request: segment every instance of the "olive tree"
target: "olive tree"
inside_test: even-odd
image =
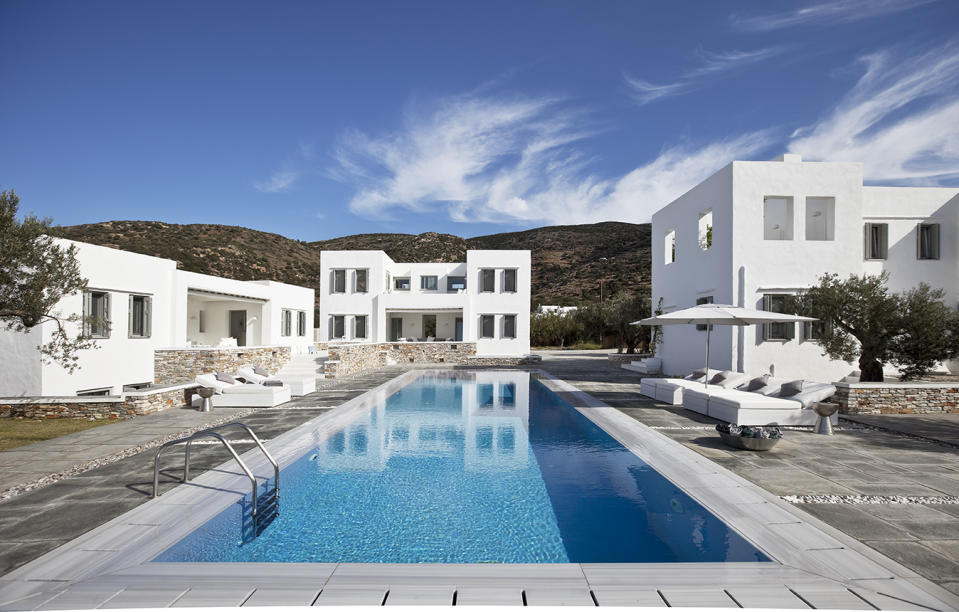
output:
[[[95,347],[94,341],[82,334],[82,317],[78,314],[63,315],[55,310],[57,304],[65,297],[84,290],[88,281],[81,276],[74,246],[60,247],[48,234],[51,220],[38,218],[30,213],[21,221],[16,218],[20,200],[13,190],[0,191],[0,325],[3,329],[24,332],[47,322],[53,323],[50,341],[38,347],[46,360],[60,364],[72,373],[78,366],[78,350]],[[70,328],[80,328],[80,333],[70,334]]]
[[[625,348],[627,353],[635,353],[638,346],[644,343],[649,346],[651,330],[646,326],[631,325],[631,323],[650,316],[650,300],[642,294],[623,291],[616,294],[603,305],[604,317],[607,329],[613,330],[617,333],[621,348]]]

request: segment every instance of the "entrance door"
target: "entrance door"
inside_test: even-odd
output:
[[[463,339],[463,318],[457,317],[455,320],[455,340],[461,342]]]
[[[402,318],[391,318],[390,321],[390,341],[397,341],[403,334],[402,329],[402,325],[403,321]]]
[[[245,310],[231,310],[229,313],[229,335],[237,340],[237,346],[246,346],[246,328],[247,314]]]
[[[423,315],[423,336],[427,338],[435,338],[436,334],[436,315]]]

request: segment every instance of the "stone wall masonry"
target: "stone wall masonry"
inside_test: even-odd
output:
[[[831,401],[840,403],[840,413],[859,414],[934,414],[959,413],[959,383],[836,383],[837,391]]]
[[[370,343],[332,344],[328,345],[329,359],[325,365],[325,374],[327,378],[333,378],[388,365],[394,365],[434,363],[461,364],[476,355],[476,344],[464,342],[432,342],[414,343]]]
[[[20,417],[33,419],[70,418],[105,419],[113,420],[149,414],[170,408],[186,406],[197,385],[193,383],[189,383],[156,388],[152,388],[117,396],[10,398],[0,398],[0,418]]]
[[[274,373],[289,361],[291,356],[291,348],[286,346],[266,346],[264,347],[230,347],[157,349],[154,354],[154,370],[155,384],[159,385],[180,383],[193,380],[197,375],[215,372],[235,373],[239,367],[255,365]]]

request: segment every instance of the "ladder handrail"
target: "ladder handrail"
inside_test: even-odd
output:
[[[251,483],[253,497],[252,504],[252,515],[256,518],[257,510],[257,482],[255,477],[233,448],[227,439],[223,436],[214,432],[204,430],[187,437],[171,441],[164,444],[158,449],[155,455],[154,465],[153,498],[159,497],[159,458],[163,450],[173,445],[185,442],[189,443],[194,439],[201,437],[212,437],[219,440],[227,449],[249,479]],[[185,477],[188,473],[185,469]]]
[[[252,440],[274,468],[274,497],[278,499],[279,493],[279,475],[280,469],[277,462],[267,450],[259,439],[250,427],[242,423],[228,423],[205,429],[197,433],[202,433],[213,432],[217,430],[232,427],[239,427],[245,430],[249,435]],[[192,435],[186,442],[185,460],[184,469],[184,482],[189,481],[190,450],[193,439]]]

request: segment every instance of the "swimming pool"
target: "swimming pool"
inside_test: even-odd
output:
[[[505,563],[604,563],[769,561],[768,557],[526,372],[480,371],[424,374],[352,422],[304,451],[302,455],[283,469],[279,516],[256,538],[245,537],[249,500],[231,506],[156,557],[158,562]]]

